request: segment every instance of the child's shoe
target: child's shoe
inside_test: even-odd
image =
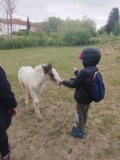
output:
[[[81,133],[77,131],[79,130],[73,130],[75,131],[71,131],[73,132],[71,133],[73,137],[78,138],[84,139],[86,135],[84,134],[86,133]]]
[[[73,126],[72,131],[78,130],[78,127],[77,126]]]

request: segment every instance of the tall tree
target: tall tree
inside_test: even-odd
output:
[[[100,27],[100,29],[96,32],[100,35],[106,34],[105,30],[105,26],[104,26]]]
[[[69,17],[61,24],[60,29],[61,32],[65,32],[69,30],[80,30],[84,29],[80,20],[73,20],[69,18],[71,17]]]
[[[6,0],[0,0],[0,10],[1,12],[4,16],[7,21],[7,28],[8,40],[9,38],[9,14],[8,1]]]
[[[31,30],[30,29],[30,24],[29,17],[27,17],[27,31]]]
[[[45,31],[54,32],[58,32],[60,28],[60,26],[63,21],[64,20],[59,19],[61,18],[52,17],[48,17],[50,18],[46,19],[46,21],[41,23],[42,25],[43,30]]]
[[[96,36],[96,24],[94,20],[89,18],[85,15],[82,20],[82,23],[84,27],[85,28],[89,30],[92,36]]]
[[[10,23],[10,37],[12,40],[12,22],[13,14],[16,8],[17,4],[19,1],[20,0],[0,0],[0,8],[4,14],[5,16],[6,14],[6,18],[9,25]],[[9,27],[8,25],[8,29],[9,31]]]
[[[117,22],[115,25],[114,29],[113,27],[113,33],[115,36],[119,36],[120,34],[120,22]]]
[[[119,9],[117,8],[113,8],[109,15],[107,23],[105,27],[105,29],[108,34],[112,32],[114,28],[116,23],[119,22]]]

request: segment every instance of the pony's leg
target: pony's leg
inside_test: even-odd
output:
[[[25,104],[28,105],[29,103],[29,88],[27,87],[25,87]]]
[[[30,92],[33,99],[33,106],[35,110],[35,113],[38,119],[41,119],[41,116],[39,108],[39,100],[37,94],[37,92],[36,94],[33,90],[31,91]]]
[[[28,97],[29,89],[23,84],[25,83],[20,82],[20,84],[22,88],[25,98],[25,103],[26,105],[29,104],[29,100]]]

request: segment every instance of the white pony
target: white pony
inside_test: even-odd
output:
[[[24,66],[19,69],[18,74],[18,78],[24,93],[25,97],[25,103],[26,105],[29,104],[29,96],[31,96],[33,100],[33,106],[35,110],[36,115],[38,119],[41,119],[41,116],[39,108],[39,94],[42,90],[46,83],[47,82],[50,80],[58,84],[59,80],[61,80],[61,79],[58,74],[56,70],[54,68],[53,69],[51,64],[46,64],[42,65],[39,65],[34,68],[34,69],[30,66]]]

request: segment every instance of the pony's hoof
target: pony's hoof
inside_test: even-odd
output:
[[[41,121],[42,118],[41,115],[37,115],[37,119]]]

